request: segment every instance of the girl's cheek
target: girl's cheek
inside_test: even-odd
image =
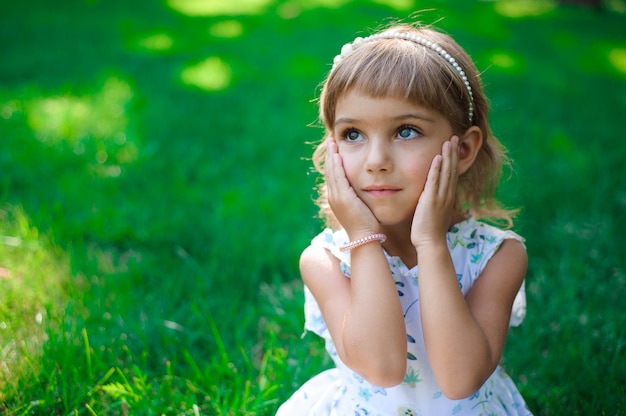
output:
[[[354,178],[356,174],[354,168],[355,167],[348,162],[350,161],[344,161],[344,171],[347,179],[351,186],[353,183],[353,178]]]
[[[419,158],[409,165],[408,164],[407,170],[410,174],[417,178],[425,178],[429,170],[432,160],[428,160],[427,158]]]
[[[422,189],[426,181],[426,177],[427,177],[430,165],[425,163],[421,163],[416,165],[409,170],[408,173],[411,177],[415,178],[415,182],[418,188]]]

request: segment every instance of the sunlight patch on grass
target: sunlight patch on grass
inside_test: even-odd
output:
[[[266,11],[267,7],[272,4],[275,0],[230,0],[226,1],[222,0],[167,0],[167,4],[170,8],[179,13],[190,16],[207,16],[230,15],[256,15],[261,14]]]
[[[90,111],[89,104],[86,99],[82,99],[77,97],[52,97],[37,99],[29,106],[28,113],[28,124],[35,133],[39,140],[43,142],[49,142],[59,140],[76,141],[85,134],[84,130]]]
[[[139,156],[137,145],[127,139],[128,118],[125,111],[133,95],[132,89],[128,83],[118,78],[112,77],[105,81],[100,90],[91,95],[79,96],[67,95],[36,98],[26,103],[27,123],[38,140],[51,146],[61,147],[69,147],[75,155],[88,158],[96,174],[103,177],[118,176],[122,172],[119,165],[131,163]]]
[[[626,74],[626,48],[614,48],[609,51],[609,56],[608,54],[609,61],[613,67],[624,74]]]
[[[241,36],[243,32],[243,27],[241,23],[235,20],[229,20],[221,22],[215,24],[210,27],[209,32],[212,36],[220,38],[235,38]]]
[[[292,19],[297,17],[301,14],[303,10],[311,10],[320,8],[337,9],[350,3],[350,0],[299,0],[297,1],[288,1],[281,4],[278,8],[278,14],[285,19]],[[386,6],[397,11],[404,12],[411,10],[415,6],[415,2],[412,0],[373,0],[372,2],[379,5]]]
[[[150,35],[141,38],[138,42],[140,48],[152,51],[163,52],[171,49],[173,45],[173,39],[169,34],[165,33],[158,33]]]
[[[555,9],[558,5],[556,1],[550,0],[501,0],[496,2],[495,3],[494,8],[497,13],[503,16],[511,18],[520,18],[538,16],[545,14]]]
[[[63,255],[49,245],[46,240],[32,224],[22,209],[14,207],[3,207],[0,211],[0,349],[2,356],[0,367],[0,403],[4,394],[15,394],[18,387],[15,383],[20,377],[37,378],[42,346],[47,339],[46,330],[48,323],[56,320],[65,303],[65,295],[62,288],[69,275],[69,267]]]
[[[230,85],[232,78],[232,71],[229,65],[225,61],[218,57],[210,57],[194,65],[188,67],[183,70],[181,74],[181,78],[184,84],[196,87],[208,91],[218,91],[226,89]]]
[[[498,53],[493,55],[491,60],[493,64],[501,68],[511,68],[515,66],[515,61],[510,55],[501,53]]]
[[[333,8],[338,8],[348,3],[348,0],[301,0],[299,1],[292,1],[284,4],[288,4],[294,7],[300,7],[304,9],[311,9],[320,7]]]
[[[412,9],[414,5],[414,0],[374,0],[374,4],[375,3],[382,5],[387,6],[398,11],[404,11]]]
[[[285,19],[292,19],[297,17],[301,14],[303,10],[312,10],[318,8],[336,9],[347,4],[349,0],[300,0],[298,1],[289,1],[285,2],[278,7],[278,14]]]
[[[18,100],[14,99],[14,100],[9,101],[0,105],[0,115],[3,119],[7,120],[13,117],[13,115],[22,111],[22,103]]]
[[[510,74],[520,73],[523,71],[524,65],[523,58],[516,54],[511,51],[505,50],[495,50],[497,51],[492,51],[488,59],[492,67],[496,68],[502,72]]]
[[[605,2],[607,9],[611,10],[618,13],[625,14],[626,14],[626,1],[622,0],[606,0]]]

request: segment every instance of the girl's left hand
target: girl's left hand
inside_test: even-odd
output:
[[[455,203],[458,174],[459,148],[459,139],[456,135],[442,145],[442,153],[434,157],[429,170],[424,188],[417,205],[413,219],[411,231],[411,242],[418,250],[428,244],[445,242],[445,236],[450,224]]]

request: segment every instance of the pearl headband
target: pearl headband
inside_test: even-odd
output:
[[[406,33],[392,32],[382,33],[369,36],[364,38],[360,37],[356,38],[352,43],[345,44],[341,49],[341,53],[334,58],[333,70],[341,60],[348,55],[361,44],[370,41],[381,39],[398,39],[410,41],[432,50],[441,56],[456,70],[463,82],[469,94],[469,118],[470,124],[473,120],[474,106],[473,92],[468,79],[464,71],[454,58],[444,49],[434,42],[428,40],[419,36]]]

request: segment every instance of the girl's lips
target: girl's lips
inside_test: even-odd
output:
[[[371,186],[373,187],[368,187],[364,189],[365,192],[370,195],[376,197],[383,197],[392,195],[400,191],[400,189],[394,187],[388,186]]]

